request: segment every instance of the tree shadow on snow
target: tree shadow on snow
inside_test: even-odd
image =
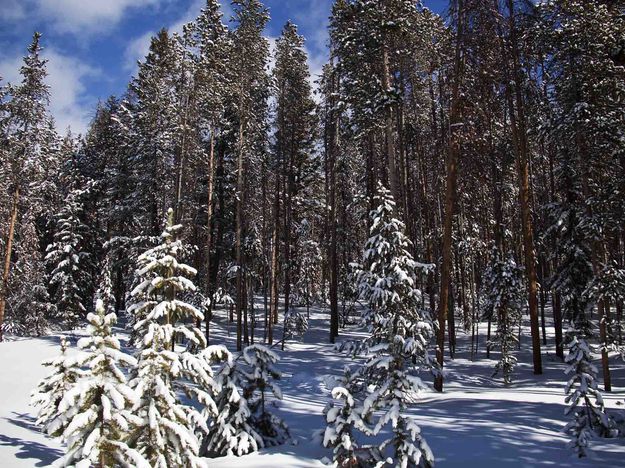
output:
[[[55,449],[41,443],[8,436],[0,434],[0,445],[4,446],[19,447],[15,457],[21,459],[35,459],[40,460],[33,466],[40,467],[49,466],[50,464],[63,455],[61,450]],[[19,413],[13,412],[14,417],[10,418],[3,418],[14,425],[30,431],[40,433],[40,429],[35,423],[36,419],[31,415],[27,413]]]
[[[17,451],[15,455],[17,459],[34,460],[38,460],[33,466],[42,467],[48,466],[63,455],[62,451],[50,447],[41,443],[0,434],[0,446],[5,446],[16,447]],[[34,432],[39,432],[38,428],[35,424],[35,419],[31,416],[27,414],[13,413],[16,418],[4,418],[12,424]]]
[[[411,407],[411,412],[422,427],[424,436],[438,458],[439,466],[444,467],[456,466],[466,468],[474,466],[487,466],[493,463],[500,467],[571,466],[623,466],[621,457],[601,450],[596,451],[594,459],[590,458],[580,460],[574,457],[573,452],[566,447],[568,436],[560,431],[568,418],[563,415],[564,405],[557,404],[494,400],[449,399]]]

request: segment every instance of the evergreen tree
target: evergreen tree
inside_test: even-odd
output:
[[[491,348],[499,344],[501,351],[501,357],[495,368],[495,376],[501,371],[505,385],[510,383],[513,370],[517,362],[517,358],[511,354],[514,346],[518,341],[515,332],[516,328],[520,325],[525,299],[524,289],[522,279],[522,270],[511,257],[507,260],[502,260],[498,250],[494,249],[490,267],[484,275],[483,318],[496,321],[497,325],[497,332],[495,338],[487,345]]]
[[[54,141],[54,131],[48,111],[49,99],[49,88],[45,82],[47,74],[46,61],[41,57],[40,34],[35,33],[20,71],[22,80],[20,85],[9,88],[10,100],[2,105],[6,110],[1,126],[4,131],[2,137],[2,146],[7,157],[3,164],[4,179],[5,184],[3,188],[8,195],[7,200],[9,209],[4,213],[7,217],[7,221],[4,225],[2,242],[3,246],[3,267],[0,288],[0,341],[2,341],[3,325],[11,275],[11,268],[14,258],[13,246],[19,241],[16,237],[18,223],[21,216],[31,208],[36,208],[35,199],[38,177],[49,153],[50,143]]]
[[[568,366],[565,373],[571,375],[565,387],[566,398],[565,402],[571,406],[565,410],[567,415],[573,414],[573,420],[565,426],[565,431],[571,434],[572,438],[569,445],[580,458],[587,456],[589,452],[591,441],[596,437],[616,437],[618,432],[606,411],[601,393],[598,389],[597,380],[597,368],[592,362],[593,358],[589,344],[577,330],[572,329],[567,332],[568,355],[565,360]]]
[[[129,129],[131,172],[135,188],[132,200],[132,210],[149,228],[146,234],[154,236],[159,235],[162,220],[166,215],[167,207],[173,204],[177,170],[173,165],[177,136],[176,129],[180,116],[177,112],[175,95],[177,74],[177,60],[172,39],[166,30],[162,29],[151,41],[150,50],[144,62],[140,63],[138,73],[130,85],[129,95],[122,105],[130,114]]]
[[[150,466],[138,452],[129,448],[125,441],[130,427],[138,422],[130,410],[137,399],[127,383],[123,368],[136,365],[136,360],[121,351],[119,340],[112,333],[112,328],[116,322],[116,315],[112,313],[106,314],[103,301],[97,300],[95,313],[90,313],[87,318],[89,325],[87,329],[89,336],[79,340],[78,345],[82,352],[77,359],[77,365],[88,370],[64,395],[58,409],[58,414],[51,424],[52,433],[61,433],[68,446],[66,455],[56,463],[60,466],[110,466],[121,464],[144,467]]]
[[[46,261],[50,270],[50,285],[54,292],[53,296],[57,308],[58,318],[71,328],[75,328],[86,313],[85,299],[84,295],[90,280],[88,273],[89,269],[90,255],[84,250],[85,245],[87,228],[81,220],[82,208],[80,204],[80,198],[84,192],[80,189],[74,189],[57,215],[54,242],[47,247]]]
[[[279,360],[278,356],[268,348],[260,345],[251,345],[243,350],[243,357],[248,368],[244,373],[245,378],[243,396],[248,402],[250,413],[248,422],[250,426],[261,438],[265,447],[280,445],[286,442],[290,437],[288,426],[277,416],[269,412],[267,407],[268,391],[277,399],[282,400],[282,392],[276,381],[281,378],[281,372],[277,369],[276,364]]]
[[[217,372],[215,402],[217,409],[216,414],[212,419],[207,433],[203,440],[201,453],[210,458],[233,455],[241,456],[264,447],[263,439],[250,423],[251,414],[247,399],[241,393],[242,376],[236,361],[231,354],[224,349],[219,359],[223,361],[220,368]]]
[[[318,297],[321,286],[320,281],[320,276],[323,260],[320,247],[318,242],[314,240],[310,225],[307,220],[303,220],[298,229],[297,238],[297,252],[298,262],[296,286],[296,292],[298,300],[298,304],[304,304],[306,307],[308,319],[309,317],[310,307]]]
[[[215,0],[208,0],[196,21],[196,30],[199,53],[196,81],[199,125],[203,139],[204,153],[206,157],[205,166],[207,176],[206,193],[206,253],[204,261],[204,295],[210,299],[218,288],[216,284],[218,265],[213,264],[215,243],[213,232],[215,221],[214,195],[216,183],[216,148],[220,137],[227,126],[224,116],[227,96],[232,92],[228,73],[231,42],[227,27],[223,23],[219,2]],[[209,302],[205,311],[206,333],[207,341],[209,334],[209,326],[213,303]]]
[[[69,345],[67,338],[62,337],[60,341],[61,349],[60,355],[54,358],[48,359],[43,362],[44,366],[53,368],[50,374],[40,381],[37,387],[31,394],[31,405],[40,407],[37,416],[37,424],[42,426],[45,432],[51,435],[60,435],[60,431],[53,429],[52,423],[59,415],[59,406],[64,397],[76,384],[85,374],[84,370],[80,369],[77,356],[68,356],[67,352]]]
[[[333,400],[337,401],[340,406],[333,402],[329,403],[324,412],[327,426],[324,431],[323,440],[323,446],[333,449],[333,459],[339,467],[348,466],[371,466],[381,461],[381,454],[377,451],[366,448],[361,448],[356,438],[355,430],[367,435],[372,434],[367,421],[363,417],[363,409],[352,393],[359,393],[358,383],[350,369],[346,368],[341,382],[342,386],[337,386],[333,388],[331,393]]]
[[[56,314],[56,308],[49,297],[47,275],[39,244],[39,237],[31,211],[24,215],[19,225],[20,241],[16,247],[15,252],[17,256],[14,273],[9,284],[9,294],[10,299],[7,305],[7,315],[3,325],[5,333],[26,336],[42,336],[49,328],[49,322]]]
[[[134,327],[137,334],[137,366],[130,386],[136,392],[137,400],[132,412],[141,420],[133,427],[128,444],[135,449],[153,466],[161,467],[172,466],[199,466],[199,442],[194,432],[196,427],[206,427],[201,414],[195,409],[180,402],[174,385],[181,375],[181,359],[179,353],[173,351],[175,336],[183,336],[197,347],[205,347],[204,337],[198,329],[180,322],[187,320],[200,320],[204,318],[195,307],[178,299],[185,291],[195,291],[195,286],[189,278],[196,274],[196,270],[177,260],[184,251],[184,246],[177,236],[182,226],[173,224],[173,210],[169,209],[166,228],[161,237],[163,243],[139,256],[137,274],[140,283],[132,292],[132,303],[128,310],[138,318]]]
[[[254,157],[262,154],[265,150],[267,135],[267,120],[268,78],[265,70],[269,55],[269,45],[267,40],[262,34],[269,19],[268,11],[259,0],[233,0],[232,5],[234,10],[233,21],[237,26],[231,34],[232,46],[231,65],[228,70],[233,92],[231,99],[234,135],[236,160],[236,183],[234,233],[234,249],[236,269],[236,290],[237,350],[241,351],[244,343],[249,342],[244,292],[244,276],[247,270],[244,249],[246,234],[249,229],[246,214],[251,205],[250,198],[246,189],[252,182],[249,169],[255,165]]]
[[[275,203],[278,209],[274,209],[276,217],[274,229],[278,230],[278,215],[281,210],[284,214],[283,222],[284,256],[284,295],[285,313],[289,313],[294,301],[292,297],[292,285],[296,282],[298,250],[291,246],[299,244],[297,227],[305,223],[307,207],[313,202],[316,183],[316,164],[314,159],[313,148],[316,135],[316,122],[315,107],[309,81],[310,76],[304,44],[304,39],[298,32],[297,26],[289,21],[285,25],[276,43],[276,63],[273,73],[276,103],[275,129],[276,128],[273,166],[276,180]]]
[[[101,300],[105,308],[107,315],[116,312],[116,300],[113,291],[113,287],[111,279],[111,272],[110,261],[106,258],[101,267],[101,272],[98,285],[95,296],[96,300]]]
[[[393,435],[376,447],[369,447],[369,458],[376,459],[389,450],[393,450],[394,460],[400,466],[431,466],[434,460],[431,450],[421,435],[418,426],[403,414],[408,404],[425,386],[417,376],[413,375],[412,367],[431,369],[427,346],[433,334],[433,326],[428,312],[420,308],[421,293],[415,286],[417,275],[428,270],[431,266],[415,262],[408,250],[412,244],[403,234],[404,225],[394,217],[395,203],[389,191],[380,182],[375,200],[378,207],[371,212],[370,237],[365,246],[363,257],[363,267],[359,274],[359,285],[360,297],[368,302],[369,309],[364,318],[371,334],[367,341],[369,356],[358,373],[365,389],[361,418],[368,419],[381,412],[370,433],[377,435],[390,421]]]

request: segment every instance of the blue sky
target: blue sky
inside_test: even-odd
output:
[[[0,0],[0,75],[4,82],[17,80],[22,57],[35,29],[43,33],[44,56],[48,59],[49,80],[52,95],[51,110],[57,122],[58,129],[63,132],[69,125],[74,132],[84,132],[92,116],[98,100],[123,93],[130,78],[136,70],[136,61],[145,55],[152,35],[162,27],[178,31],[184,23],[195,18],[206,0]],[[319,71],[326,58],[326,28],[332,0],[265,0],[272,17],[266,34],[270,39],[278,36],[283,25],[289,19],[299,25],[300,31],[306,38],[312,73]],[[423,4],[435,11],[442,12],[447,4],[447,0],[425,0]],[[225,21],[229,18],[229,0],[223,0]]]

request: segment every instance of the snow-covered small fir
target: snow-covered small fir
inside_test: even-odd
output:
[[[301,338],[306,332],[309,326],[307,316],[301,311],[294,307],[286,311],[284,319],[284,340],[295,338]]]
[[[78,365],[85,369],[83,376],[66,392],[59,406],[59,414],[50,424],[52,432],[58,433],[62,430],[61,436],[67,445],[66,455],[56,462],[56,466],[72,466],[87,467],[95,465],[104,466],[112,466],[118,464],[149,468],[147,461],[137,452],[129,448],[126,442],[130,429],[138,422],[131,410],[137,399],[134,392],[128,385],[123,368],[136,365],[135,359],[121,351],[120,342],[112,333],[112,328],[116,322],[116,315],[112,313],[106,314],[103,302],[98,299],[95,312],[88,315],[88,337],[79,340],[78,347],[81,351],[77,358]]]
[[[591,441],[597,437],[615,437],[618,432],[610,418],[606,412],[602,396],[598,389],[597,378],[598,371],[592,360],[592,353],[588,343],[576,330],[568,330],[567,335],[567,344],[569,352],[566,358],[567,368],[565,373],[570,376],[565,388],[566,397],[565,402],[570,405],[566,411],[566,415],[573,415],[573,420],[567,424],[564,430],[572,435],[570,446],[580,458],[588,455]]]
[[[511,256],[508,260],[502,259],[498,250],[494,248],[490,266],[485,273],[483,283],[483,317],[491,320],[497,323],[497,331],[495,336],[487,345],[491,348],[499,346],[502,355],[495,367],[495,375],[501,372],[505,384],[510,384],[512,377],[512,373],[517,363],[517,358],[511,353],[518,342],[516,331],[520,324],[525,303],[525,289],[522,279],[522,270]]]
[[[289,430],[285,422],[276,415],[269,411],[271,396],[282,401],[282,392],[277,382],[281,377],[281,373],[276,365],[279,360],[278,355],[267,347],[260,345],[250,345],[243,350],[243,357],[247,367],[243,372],[244,377],[243,388],[243,397],[247,400],[250,412],[249,425],[262,439],[264,446],[274,446],[284,444],[290,437]]]
[[[203,316],[196,308],[180,299],[185,292],[196,290],[191,279],[197,271],[178,260],[184,246],[176,236],[181,227],[173,224],[173,211],[169,209],[167,225],[162,235],[162,243],[138,257],[138,285],[132,292],[132,303],[128,309],[130,313],[136,314],[138,319],[134,327],[137,338],[137,366],[130,384],[137,398],[132,410],[139,419],[132,429],[129,445],[140,453],[153,467],[184,466],[197,466],[201,464],[198,457],[200,444],[195,429],[206,430],[204,418],[198,410],[180,402],[176,389],[177,382],[182,376],[181,354],[174,350],[174,341],[177,336],[183,337],[195,347],[205,348],[205,340],[200,331],[193,326],[196,320],[202,320]]]
[[[366,466],[369,462],[377,463],[381,457],[380,453],[367,447],[361,449],[357,436],[357,431],[368,436],[373,433],[367,422],[363,417],[363,406],[353,397],[352,392],[361,390],[354,385],[353,375],[350,369],[346,367],[340,386],[335,386],[332,390],[331,395],[333,399],[324,409],[324,413],[327,425],[323,432],[322,444],[326,447],[333,449],[333,460],[340,466]]]
[[[42,426],[45,432],[54,435],[60,435],[60,433],[52,428],[51,424],[59,415],[59,406],[65,395],[85,373],[80,367],[77,355],[68,355],[69,342],[67,338],[62,337],[60,341],[61,352],[58,356],[44,361],[43,366],[51,368],[51,372],[43,379],[39,383],[31,395],[31,405],[38,407],[37,419],[36,423]]]
[[[426,387],[415,374],[421,369],[432,369],[427,346],[433,334],[433,326],[429,312],[421,308],[421,292],[415,287],[417,275],[428,271],[432,267],[414,261],[409,251],[411,244],[405,235],[403,223],[394,217],[395,203],[389,191],[379,183],[375,200],[377,208],[370,213],[371,221],[370,237],[365,246],[362,265],[358,274],[358,288],[361,299],[368,303],[369,309],[364,316],[364,321],[371,333],[366,343],[369,347],[367,359],[353,379],[360,380],[360,395],[350,393],[350,398],[361,397],[362,407],[350,411],[372,424],[366,427],[353,426],[367,434],[377,435],[390,425],[391,434],[380,445],[364,447],[369,452],[364,458],[372,460],[382,460],[391,455],[398,466],[429,466],[433,464],[433,455],[416,424],[404,415],[407,405],[414,401],[420,391]],[[335,459],[346,456],[343,449],[336,450],[340,443],[331,435],[327,440],[335,448]],[[330,423],[336,432],[336,420]]]

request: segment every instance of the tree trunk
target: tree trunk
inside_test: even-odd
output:
[[[513,104],[510,89],[507,93],[510,107],[511,127],[513,135],[514,147],[517,153],[517,163],[519,190],[519,199],[521,211],[525,266],[528,283],[528,296],[533,358],[534,374],[542,374],[542,362],[538,311],[537,282],[533,233],[530,205],[531,194],[529,172],[529,154],[523,98],[519,84],[522,80],[520,69],[513,0],[508,0],[510,39],[512,50],[512,74],[515,83],[514,90],[515,103]],[[511,87],[510,79],[507,88]],[[516,113],[513,105],[516,104]]]
[[[4,320],[10,273],[12,250],[20,197],[20,190],[19,185],[14,190],[12,207],[9,224],[9,228],[6,241],[6,247],[2,281],[0,285],[0,342],[4,340],[3,331]]]
[[[393,196],[398,203],[398,206],[401,206],[401,202],[398,184],[398,177],[396,164],[393,125],[393,110],[391,106],[387,105],[385,112],[385,129],[386,151],[386,156],[388,171],[388,181],[390,185],[390,189]],[[383,49],[383,55],[382,59],[383,63],[382,80],[382,84],[385,92],[390,92],[391,87],[390,78],[390,70],[388,45],[385,42]]]
[[[442,392],[443,388],[443,379],[442,374],[444,363],[445,328],[449,301],[449,294],[451,279],[452,255],[452,233],[456,193],[458,163],[460,151],[460,128],[462,124],[461,118],[460,83],[462,72],[462,62],[461,45],[463,29],[463,0],[458,0],[457,4],[458,28],[455,49],[454,81],[453,85],[450,118],[450,138],[447,158],[445,208],[443,227],[441,277],[440,299],[438,311],[438,317],[439,325],[436,350],[440,373],[435,379],[434,386],[437,391]]]
[[[269,345],[273,344],[273,325],[277,324],[278,306],[279,299],[278,296],[278,264],[279,242],[280,210],[280,186],[281,184],[280,169],[278,165],[275,176],[274,205],[274,219],[272,233],[272,245],[271,264],[269,317],[267,334]]]
[[[214,126],[211,128],[210,145],[208,165],[207,209],[207,229],[206,250],[205,293],[209,302],[206,312],[205,319],[205,332],[207,344],[209,343],[210,331],[210,321],[212,317],[213,303],[212,290],[213,292],[211,273],[212,229],[213,207],[214,166]]]
[[[235,243],[237,271],[236,282],[237,295],[236,304],[237,330],[237,336],[236,347],[237,351],[242,351],[242,311],[244,306],[243,299],[243,268],[242,245],[242,239],[243,221],[242,217],[244,188],[244,172],[243,150],[244,146],[243,141],[243,120],[239,125],[239,146],[237,166],[237,189],[236,212],[236,236]]]

